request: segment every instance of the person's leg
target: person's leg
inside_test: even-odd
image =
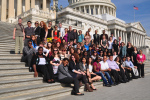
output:
[[[125,74],[123,69],[120,69],[120,71],[118,71],[119,75],[121,76],[122,80],[126,82],[126,79]]]
[[[126,68],[125,70],[125,74],[128,80],[131,80],[131,78]]]
[[[96,74],[102,77],[102,79],[105,85],[109,84],[108,83],[103,73],[101,72],[97,72],[94,74]]]
[[[54,75],[52,66],[53,65],[49,64],[47,66],[46,64],[48,72],[50,76],[50,79],[54,79]]]
[[[117,77],[120,77],[116,75],[118,75],[116,71],[115,70],[111,70],[111,74],[114,78],[116,83],[119,83],[119,78]]]
[[[19,37],[20,39],[19,38],[20,50],[21,55],[23,52],[23,46],[24,48],[23,43],[23,37]]]
[[[27,55],[28,66],[31,67],[32,56],[34,55]]]
[[[15,37],[15,54],[19,53],[18,52],[19,44],[19,37]]]
[[[113,82],[108,72],[105,72],[105,76],[106,76],[110,85],[114,84],[113,83]]]
[[[140,78],[141,76],[141,65],[139,63],[137,67],[138,68],[139,76]]]
[[[141,67],[141,76],[144,77],[144,64],[142,64]]]

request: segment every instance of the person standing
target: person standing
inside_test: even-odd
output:
[[[103,30],[103,34],[100,35],[100,42],[103,38],[104,35],[105,37],[108,41],[108,36],[105,32],[105,30]]]
[[[146,57],[143,53],[142,50],[139,50],[139,55],[138,53],[136,58],[138,63],[138,67],[139,77],[145,78],[144,77],[144,62],[146,61]]]
[[[59,25],[58,30],[59,30],[61,35],[60,36],[61,41],[63,39],[65,35],[65,31],[63,27],[62,29],[62,23],[59,23]]]
[[[83,35],[81,30],[79,30],[78,41],[80,43],[84,41],[84,35]]]
[[[52,35],[53,33],[52,22],[48,22],[48,33],[47,38],[47,42],[52,42]]]
[[[95,34],[93,35],[94,39],[94,44],[99,44],[100,40],[99,41],[99,37],[100,39],[99,34],[96,33],[99,31],[95,30]]]
[[[72,29],[72,26],[69,26],[68,37],[68,43],[70,43],[70,41],[74,41],[74,33]]]
[[[18,24],[16,24],[14,30],[13,34],[13,38],[15,41],[15,54],[19,53],[18,52],[18,49],[20,45],[20,53],[23,53],[23,41],[25,38],[24,30],[24,26],[22,24],[22,20],[20,17],[18,20]]]
[[[37,41],[37,45],[41,44],[40,43],[40,34],[41,28],[39,26],[39,22],[37,20],[35,23],[34,31]]]
[[[46,23],[43,21],[40,22],[41,30],[40,37],[41,41],[43,41],[45,37],[46,39],[48,34],[48,29]]]
[[[93,36],[93,33],[91,32],[91,28],[89,28],[88,31],[90,35],[91,39],[91,43],[93,43],[93,38],[94,40]]]
[[[126,52],[127,54],[126,49],[126,47],[124,42],[122,42],[121,45],[120,50],[120,54],[119,54],[121,58],[126,57]]]
[[[25,39],[24,46],[28,46],[28,42],[31,38],[31,35],[34,35],[34,29],[35,28],[31,27],[32,22],[30,21],[27,22],[28,27],[26,27],[24,33],[25,31]]]
[[[122,41],[120,36],[118,42],[120,48]]]

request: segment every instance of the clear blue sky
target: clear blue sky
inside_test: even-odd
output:
[[[116,5],[117,9],[117,18],[121,19],[125,21],[126,21],[126,23],[134,22],[134,13],[133,6],[135,6],[139,8],[139,10],[136,10],[135,13],[135,19],[136,23],[137,21],[141,22],[141,23],[145,29],[147,33],[148,36],[150,36],[150,0],[110,0]],[[68,0],[59,0],[59,5],[63,5],[61,6],[66,7],[68,6]]]

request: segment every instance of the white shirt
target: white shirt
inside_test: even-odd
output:
[[[115,60],[118,55],[113,55],[113,60]]]
[[[106,60],[106,62],[102,61],[100,62],[101,66],[101,70],[104,70],[109,69],[109,65],[108,64]]]
[[[92,72],[93,68],[93,66],[91,65],[89,65],[89,72]]]
[[[112,39],[113,41],[117,38],[113,36]]]
[[[61,35],[61,37],[64,37],[65,33],[64,27],[63,29],[62,27],[57,29],[60,31]]]
[[[90,32],[89,33],[91,37],[91,40],[95,39],[93,38],[93,34],[94,33]]]
[[[108,41],[109,47],[108,45],[108,49],[112,49],[113,41],[112,42]]]
[[[39,58],[39,64],[37,65],[45,65],[46,63],[46,62],[45,58]]]

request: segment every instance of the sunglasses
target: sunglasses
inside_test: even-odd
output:
[[[34,23],[37,24],[39,23]]]
[[[53,51],[57,51],[59,50],[55,50]]]
[[[64,52],[67,50],[62,50]]]
[[[29,43],[27,44],[31,44],[33,43]]]

